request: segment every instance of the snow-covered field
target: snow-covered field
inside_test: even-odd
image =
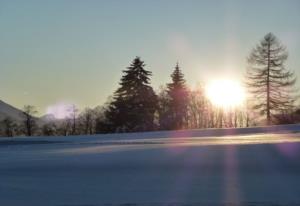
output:
[[[12,140],[4,138],[0,139],[0,205],[7,206],[24,205],[35,206],[92,206],[96,205],[157,206],[164,205],[180,206],[209,205],[213,206],[224,205],[247,205],[251,206],[282,205],[300,205],[300,141],[299,124],[281,127],[257,128],[233,130],[197,130],[170,132],[159,132],[69,137],[49,137],[19,138]]]

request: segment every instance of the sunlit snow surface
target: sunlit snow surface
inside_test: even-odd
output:
[[[167,133],[145,133],[137,134],[69,137],[27,138],[18,138],[13,141],[6,139],[0,140],[0,205],[21,205],[94,206],[98,205],[125,206],[193,206],[200,205],[223,206],[247,205],[251,206],[300,205],[300,134],[296,133],[272,134],[254,134],[212,137],[176,137],[176,132]]]

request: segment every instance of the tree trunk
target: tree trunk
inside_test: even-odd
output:
[[[267,111],[267,124],[270,125],[271,123],[270,107],[270,41],[268,44],[268,55],[267,59],[268,57],[267,72],[267,109],[266,107]]]

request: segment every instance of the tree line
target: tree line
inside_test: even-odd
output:
[[[74,104],[70,108],[70,116],[62,120],[55,120],[39,125],[35,117],[36,111],[34,107],[29,105],[24,106],[22,115],[23,121],[19,123],[12,119],[7,118],[2,121],[2,132],[4,136],[24,135],[28,136],[37,135],[72,135],[123,132],[135,132],[161,130],[169,130],[213,128],[246,127],[265,124],[269,125],[274,124],[293,123],[298,122],[300,113],[296,104],[297,96],[297,91],[294,86],[296,82],[295,74],[284,65],[288,57],[286,48],[272,33],[268,33],[253,49],[247,59],[247,67],[245,77],[245,84],[247,91],[247,98],[244,104],[238,107],[223,109],[222,107],[214,106],[206,96],[204,86],[200,84],[193,90],[188,87],[179,63],[176,64],[170,77],[170,82],[155,92],[151,85],[152,72],[147,70],[144,62],[137,56],[124,71],[117,89],[105,105],[94,108],[86,108],[80,113]]]

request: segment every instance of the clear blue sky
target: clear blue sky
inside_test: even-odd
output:
[[[47,1],[35,0],[18,1],[8,0],[0,2],[0,99],[21,108],[25,104],[33,104],[39,109],[40,113],[44,113],[47,106],[63,101],[73,102],[82,108],[86,106],[94,106],[104,103],[106,99],[117,88],[122,69],[126,68],[135,56],[141,56],[147,65],[147,69],[153,71],[152,85],[156,89],[170,80],[169,75],[178,60],[190,86],[194,86],[199,82],[221,77],[241,78],[246,66],[246,58],[253,46],[267,33],[271,31],[287,46],[290,56],[286,66],[300,74],[300,0],[241,0],[232,1],[210,0],[205,1],[197,0],[144,0],[136,1],[132,0],[92,1],[68,0],[51,0]]]

